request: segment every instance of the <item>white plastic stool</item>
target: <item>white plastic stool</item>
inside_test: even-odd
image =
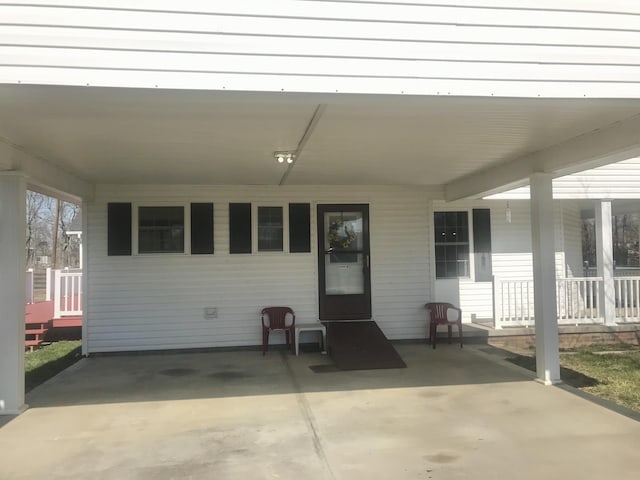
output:
[[[316,322],[318,323],[303,323],[295,325],[295,351],[297,356],[299,353],[299,344],[300,332],[305,331],[320,331],[322,334],[322,342],[323,348],[322,353],[326,353],[326,328],[322,323]]]

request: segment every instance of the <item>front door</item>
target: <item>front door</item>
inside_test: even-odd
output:
[[[319,293],[319,312],[320,320],[350,320],[371,318],[371,309],[369,239],[369,205],[357,204],[342,204],[340,205],[318,205],[317,210]]]

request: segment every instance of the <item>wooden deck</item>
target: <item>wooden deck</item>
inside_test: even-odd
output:
[[[73,316],[58,318],[54,318],[54,301],[43,301],[26,305],[25,326],[25,347],[32,349],[41,346],[44,341],[49,338],[62,339],[59,337],[64,337],[65,333],[74,332],[73,336],[77,336],[77,332],[82,326],[82,316]]]

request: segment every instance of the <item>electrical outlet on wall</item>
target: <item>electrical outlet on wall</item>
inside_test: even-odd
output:
[[[218,312],[217,307],[214,306],[204,307],[204,318],[207,319],[214,319],[218,317]]]

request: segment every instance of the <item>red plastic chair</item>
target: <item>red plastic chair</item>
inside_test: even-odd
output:
[[[285,332],[285,336],[287,347],[291,349],[292,352],[295,352],[294,337],[295,339],[295,312],[289,307],[267,307],[261,310],[261,314],[263,347],[263,355],[268,351],[269,333],[273,330],[282,330]],[[291,323],[287,326],[287,315],[291,315]],[[265,322],[265,315],[267,318],[267,322]]]
[[[463,348],[462,315],[461,309],[449,303],[443,302],[434,302],[425,304],[425,308],[429,311],[429,336],[434,350],[436,347],[436,333],[438,325],[447,325],[448,329],[448,339],[450,345],[452,342],[452,326],[457,324],[459,333],[460,347]],[[457,312],[457,319],[453,320],[449,320],[448,311],[453,310]]]

